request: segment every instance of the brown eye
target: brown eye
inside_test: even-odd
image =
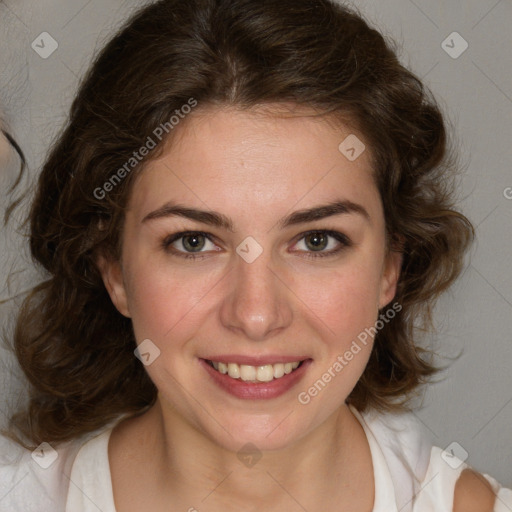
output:
[[[311,231],[303,234],[296,245],[303,245],[303,248],[299,247],[299,252],[305,252],[304,257],[309,258],[325,257],[334,256],[344,249],[345,249],[353,245],[348,237],[342,233],[328,230],[322,230],[320,231]]]
[[[204,235],[200,234],[195,234],[193,235],[186,235],[181,238],[182,242],[181,242],[186,251],[194,252],[198,252],[204,247],[205,243],[205,239]]]
[[[316,232],[318,233],[313,233],[308,235],[304,237],[306,241],[306,245],[314,251],[326,249],[325,248],[328,244],[328,236],[321,232]]]
[[[163,240],[162,246],[165,251],[178,256],[190,259],[194,259],[207,257],[207,252],[217,251],[219,250],[213,242],[208,234],[201,232],[181,232],[170,235]],[[211,247],[207,247],[207,243],[211,245]],[[206,248],[206,251],[202,250]]]

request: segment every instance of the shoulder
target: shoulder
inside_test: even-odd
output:
[[[86,440],[82,438],[52,446],[48,443],[43,443],[33,451],[27,449],[4,435],[0,435],[0,510],[8,510],[12,512],[63,512],[69,488],[69,476],[77,454]]]
[[[392,472],[401,473],[397,478],[402,478],[405,472],[419,480],[424,480],[430,461],[433,443],[431,437],[415,415],[411,411],[382,413],[374,410],[369,410],[359,414],[368,428],[374,435],[383,451]],[[357,410],[351,409],[357,415]]]
[[[367,433],[373,437],[385,462],[385,471],[389,473],[393,486],[396,505],[401,512],[412,512],[415,498],[421,491],[422,483],[425,479],[431,458],[432,442],[417,418],[410,412],[382,412],[371,409],[361,412],[350,405],[351,410],[362,423]]]
[[[493,512],[496,498],[495,494],[489,482],[484,476],[470,468],[466,468],[462,472],[455,486],[454,497],[453,512]]]
[[[55,512],[63,510],[63,500],[69,482],[64,481],[63,470],[73,450],[70,444],[56,450],[49,446],[44,445],[41,450],[30,451],[22,447],[10,439],[0,435],[0,509],[15,512]]]
[[[423,512],[442,509],[457,512],[494,512],[495,507],[499,510],[512,510],[512,490],[505,488],[490,476],[478,473],[462,460],[433,444],[431,438],[413,413],[385,414],[368,411],[362,415],[367,425],[375,436],[383,452],[395,486],[395,497],[400,510],[411,512]],[[499,508],[504,503],[507,508]]]

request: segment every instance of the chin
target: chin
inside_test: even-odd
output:
[[[226,428],[226,430],[217,428],[211,433],[210,437],[213,442],[224,449],[235,453],[239,456],[248,451],[262,452],[267,451],[276,451],[285,449],[301,439],[307,432],[300,432],[300,428],[297,424],[293,425],[288,419],[269,422],[268,419],[259,421],[249,418],[245,421],[241,419],[231,422]]]

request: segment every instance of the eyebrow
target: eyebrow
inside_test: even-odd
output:
[[[278,221],[277,226],[281,229],[291,226],[323,219],[332,216],[343,214],[357,214],[361,216],[370,223],[370,216],[365,208],[361,205],[348,200],[339,200],[330,203],[306,209],[296,211],[289,215]],[[152,220],[175,216],[181,217],[197,221],[212,226],[225,229],[234,233],[233,221],[228,217],[220,213],[213,211],[202,210],[191,208],[178,204],[172,202],[168,202],[156,210],[148,214],[143,218],[142,223]]]

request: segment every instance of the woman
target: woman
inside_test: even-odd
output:
[[[243,510],[253,505],[263,509],[385,511],[491,511],[512,507],[512,494],[491,477],[475,472],[455,456],[427,443],[408,408],[408,401],[435,370],[417,340],[436,298],[456,279],[473,235],[471,224],[452,204],[445,129],[441,112],[415,76],[401,66],[382,36],[349,10],[326,0],[195,0],[188,2],[162,0],[139,11],[101,52],[84,80],[72,105],[69,122],[44,164],[30,217],[32,253],[49,277],[30,294],[20,312],[14,339],[17,357],[32,386],[30,405],[12,418],[13,435],[35,451],[17,464],[17,472],[30,470],[45,492],[46,506],[73,511]]]

